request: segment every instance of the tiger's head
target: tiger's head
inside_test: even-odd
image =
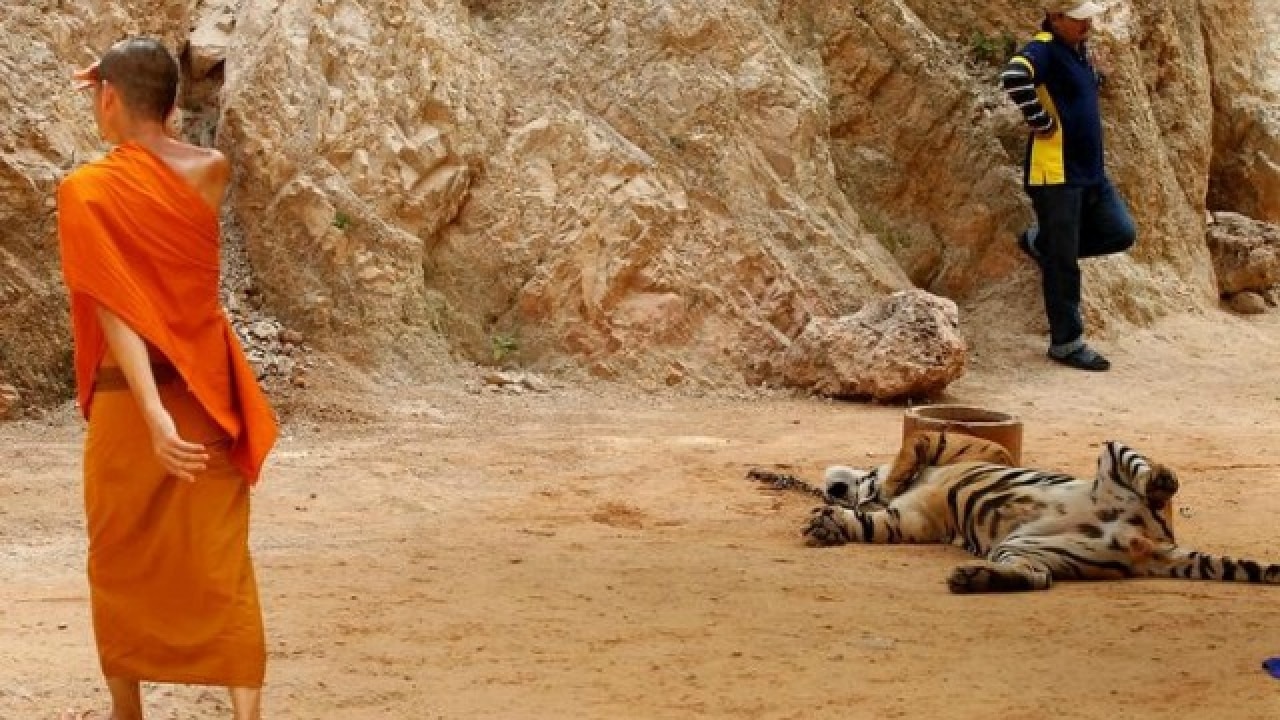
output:
[[[829,466],[824,473],[824,492],[826,501],[831,504],[863,511],[882,508],[888,504],[881,494],[882,480],[888,469],[887,465],[876,467],[869,470],[862,470],[846,466]]]

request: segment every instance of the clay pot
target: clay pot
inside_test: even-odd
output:
[[[973,406],[941,404],[911,407],[905,411],[903,423],[903,442],[914,433],[920,431],[937,431],[958,432],[996,442],[1008,450],[1015,465],[1021,465],[1022,431],[1022,421],[1011,414]]]

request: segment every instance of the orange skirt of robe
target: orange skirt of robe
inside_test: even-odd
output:
[[[180,437],[205,444],[210,456],[207,469],[192,482],[168,477],[153,455],[149,435],[139,408],[129,390],[97,391],[90,413],[84,460],[85,492],[89,545],[88,567],[95,638],[104,675],[145,681],[260,688],[265,675],[265,641],[256,582],[248,546],[250,486],[228,457],[231,440],[180,381],[160,385],[161,400],[174,418]]]

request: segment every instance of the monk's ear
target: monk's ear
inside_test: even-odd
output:
[[[109,81],[102,80],[98,92],[101,105],[101,109],[104,114],[120,112],[124,108],[123,99],[118,89]]]
[[[183,115],[181,109],[175,105],[168,113],[165,118],[164,126],[167,135],[174,139],[180,139],[183,122]]]

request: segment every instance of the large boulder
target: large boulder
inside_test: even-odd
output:
[[[806,388],[823,395],[846,398],[870,398],[880,401],[902,398],[927,398],[938,393],[963,374],[966,362],[967,346],[959,331],[958,310],[954,302],[917,289],[897,292],[872,302],[854,314],[836,318],[814,318],[786,351],[783,361],[783,381],[786,385]]]
[[[1220,295],[1227,296],[1248,291],[1260,294],[1268,292],[1280,282],[1280,226],[1257,221],[1236,213],[1221,212],[1213,214],[1214,222],[1208,227],[1207,242],[1212,257]]]

